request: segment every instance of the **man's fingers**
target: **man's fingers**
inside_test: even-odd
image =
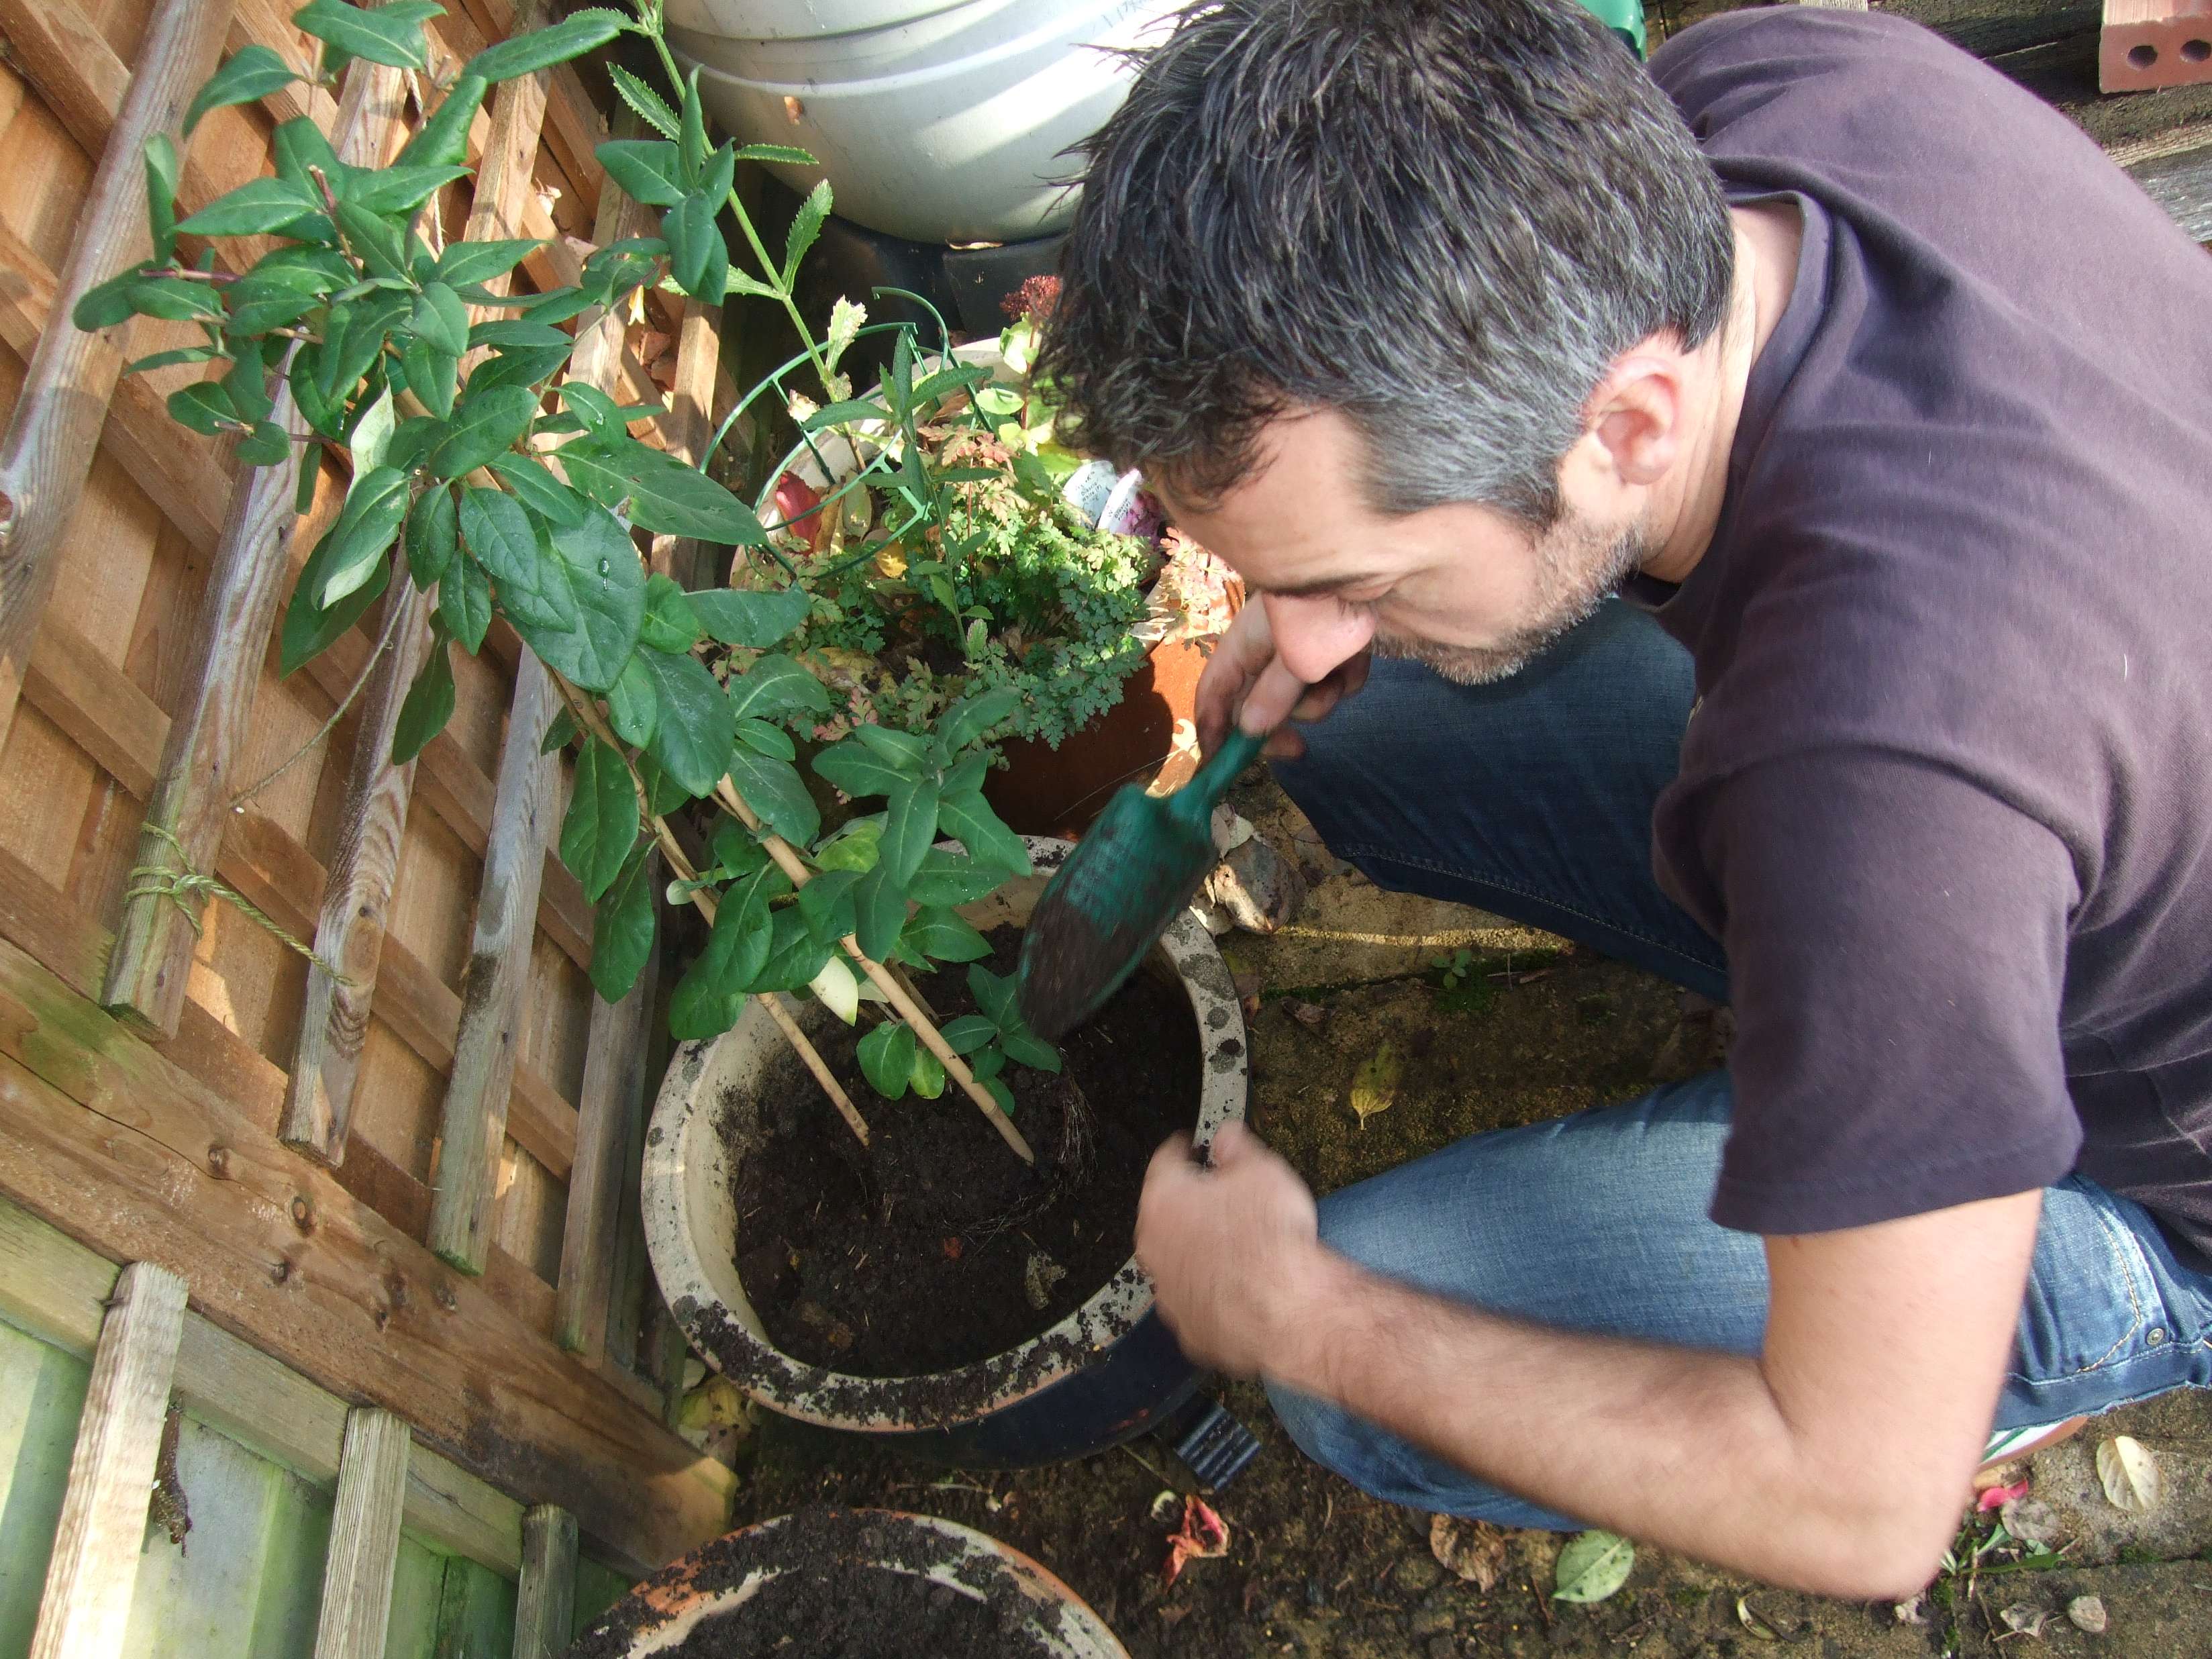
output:
[[[1272,732],[1285,723],[1308,687],[1279,658],[1274,658],[1261,671],[1244,699],[1237,722],[1246,732],[1259,733]]]
[[[1242,1121],[1233,1120],[1224,1124],[1216,1133],[1210,1143],[1212,1165],[1217,1169],[1226,1168],[1247,1155],[1258,1143],[1249,1129]]]
[[[1193,1139],[1188,1133],[1179,1133],[1170,1137],[1155,1152],[1148,1166],[1147,1181],[1170,1176],[1178,1170],[1187,1170],[1193,1167]]]

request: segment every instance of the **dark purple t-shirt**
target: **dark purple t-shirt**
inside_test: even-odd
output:
[[[2212,1255],[2212,261],[2063,116],[1929,32],[1882,15],[1779,7],[1701,22],[1654,56],[1651,70],[1684,112],[1734,201],[1794,197],[1806,224],[1794,295],[1752,374],[1714,543],[1658,617],[1694,653],[1699,700],[1654,825],[1662,884],[1726,944],[1739,1033],[1730,1061],[1737,1106],[1711,1213],[1721,1224],[1771,1234],[1849,1227],[2051,1184],[2074,1170],[2148,1206],[2178,1239]]]

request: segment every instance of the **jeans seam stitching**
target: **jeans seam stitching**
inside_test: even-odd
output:
[[[1721,971],[1725,963],[1710,961],[1632,927],[1610,920],[1511,880],[1382,849],[1365,844],[1354,843],[1346,845],[1344,853],[1448,876],[1478,884],[1492,886],[1552,906],[1569,915],[1617,932],[1703,968]]]

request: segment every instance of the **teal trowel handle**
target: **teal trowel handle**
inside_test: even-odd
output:
[[[1202,828],[1209,823],[1213,809],[1253,761],[1258,757],[1267,740],[1267,734],[1252,734],[1234,725],[1228,738],[1206,760],[1188,783],[1170,798],[1170,809],[1179,819]]]

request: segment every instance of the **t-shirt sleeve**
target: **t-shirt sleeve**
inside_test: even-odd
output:
[[[2071,856],[2051,830],[1966,780],[1910,757],[1848,748],[1766,761],[1705,786],[1692,829],[1729,956],[1737,1034],[1729,1057],[1735,1112],[1711,1212],[1719,1224],[1772,1235],[1857,1226],[2050,1185],[2072,1170],[2081,1134],[2067,1090],[2059,1030],[2069,913],[2077,889]]]

